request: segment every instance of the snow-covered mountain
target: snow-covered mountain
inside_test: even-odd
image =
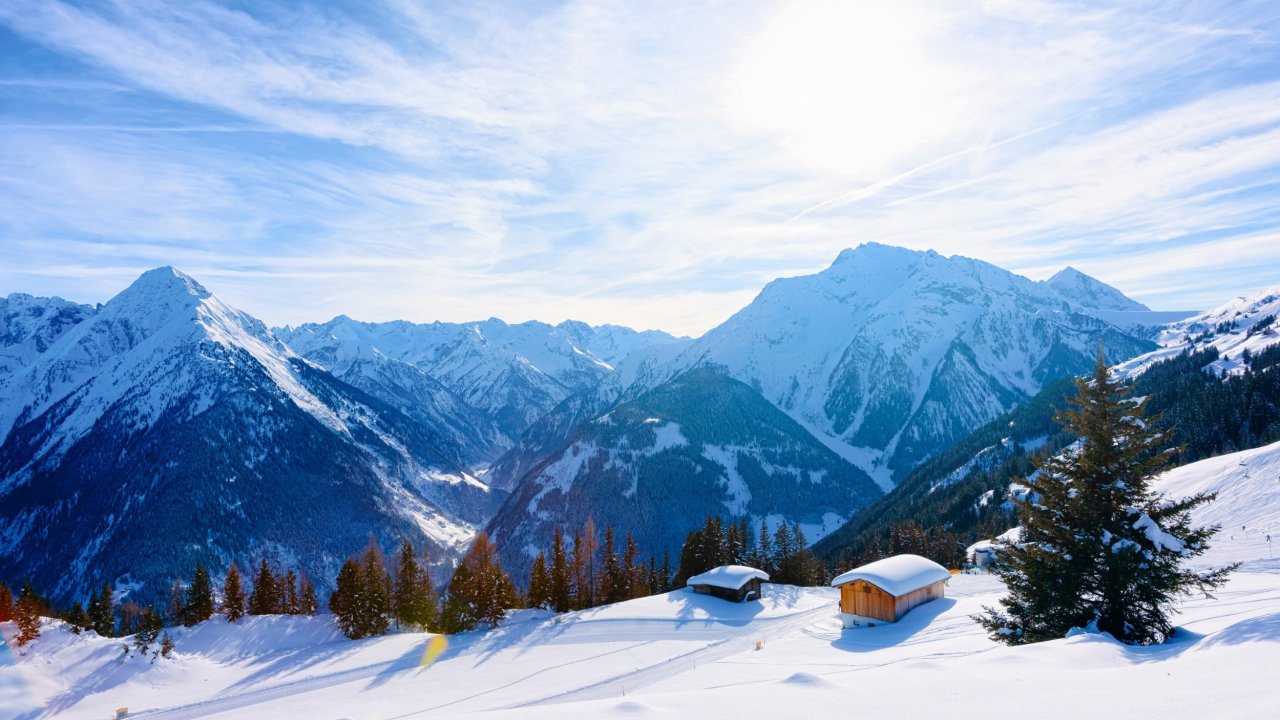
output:
[[[636,350],[675,341],[673,337],[659,331],[639,332],[615,325],[595,327],[570,320],[555,326],[539,322],[508,324],[494,317],[483,322],[414,324],[406,321],[368,323],[341,316],[323,324],[310,324],[281,332],[283,340],[302,355],[322,365],[335,364],[334,371],[345,379],[350,377],[344,358],[376,354],[417,367],[495,423],[500,436],[493,438],[492,448],[505,449],[531,424],[568,397],[594,388],[613,371],[613,365]]]
[[[0,297],[0,384],[33,361],[36,356],[44,351],[65,332],[95,312],[95,307],[68,302],[60,298],[35,297],[20,293],[13,293],[6,297]]]
[[[141,591],[157,599],[177,571],[186,572],[199,559],[218,569],[233,558],[243,562],[264,554],[302,566],[322,587],[332,580],[341,558],[363,546],[371,532],[389,543],[402,534],[429,545],[437,561],[445,562],[466,547],[477,524],[489,517],[498,498],[457,464],[452,439],[298,357],[259,321],[226,305],[193,279],[168,267],[149,271],[87,319],[68,330],[3,387],[0,418],[0,576],[29,577],[62,599],[107,580],[143,583]]]
[[[810,539],[818,539],[843,523],[851,514],[880,495],[879,489],[864,472],[839,457],[751,388],[710,368],[698,368],[616,407],[579,428],[572,442],[525,478],[489,527],[506,567],[522,574],[538,551],[548,548],[555,528],[578,527],[591,517],[599,527],[613,527],[620,537],[630,532],[645,554],[678,553],[687,532],[710,515],[751,518],[753,528],[764,518],[774,526],[783,521],[800,523]]]
[[[1148,307],[1127,297],[1118,290],[1087,275],[1072,267],[1068,266],[1043,283],[1078,306],[1092,310],[1137,312],[1150,311]]]
[[[1280,284],[1230,301],[1216,308],[1164,326],[1156,337],[1161,348],[1120,363],[1113,371],[1121,379],[1130,379],[1142,373],[1154,363],[1192,351],[1215,350],[1219,357],[1206,368],[1218,374],[1239,374],[1247,365],[1243,356],[1256,353],[1280,342],[1280,328],[1275,321],[1280,312]]]
[[[625,400],[697,366],[722,366],[731,376],[751,386],[837,452],[866,471],[886,489],[923,460],[1038,392],[1048,380],[1088,370],[1101,340],[1109,358],[1121,361],[1155,347],[1093,316],[1098,308],[1141,307],[1107,286],[1075,271],[1065,271],[1049,281],[1035,282],[981,261],[868,243],[842,253],[828,269],[814,275],[780,279],[768,284],[751,304],[668,360],[628,373],[636,380],[630,388],[615,387],[616,396]]]

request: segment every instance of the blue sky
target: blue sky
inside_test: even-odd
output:
[[[1039,279],[1070,263],[1157,309],[1199,309],[1280,280],[1280,3],[1126,2],[1113,5],[1037,0],[902,2],[531,2],[171,3],[131,0],[109,3],[8,0],[0,5],[0,294],[18,291],[103,302],[147,268],[170,263],[196,276],[225,299],[273,324],[323,320],[341,312],[366,320],[577,319],[698,334],[728,317],[773,277],[819,271],[843,248],[874,241],[979,258]]]

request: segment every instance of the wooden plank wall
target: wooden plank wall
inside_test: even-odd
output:
[[[943,581],[896,598],[865,580],[858,580],[841,586],[841,607],[843,612],[890,622],[895,622],[912,609],[932,600],[944,597],[945,593]]]

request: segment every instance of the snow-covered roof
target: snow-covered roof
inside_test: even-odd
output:
[[[701,585],[708,585],[733,590],[739,589],[754,577],[767,582],[770,575],[758,569],[740,565],[727,565],[718,567],[698,575],[689,578],[686,584],[688,586]]]
[[[876,561],[845,573],[835,578],[831,584],[834,588],[857,580],[865,580],[895,596],[901,596],[949,578],[951,573],[942,566],[921,556],[909,554],[903,554]]]

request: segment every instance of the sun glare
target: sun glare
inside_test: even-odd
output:
[[[812,0],[791,4],[771,19],[759,34],[748,41],[731,79],[727,107],[732,124],[741,131],[774,135],[793,158],[806,166],[856,177],[884,172],[915,151],[948,134],[963,117],[968,79],[960,66],[943,60],[936,42],[945,18],[912,3],[875,4]]]

